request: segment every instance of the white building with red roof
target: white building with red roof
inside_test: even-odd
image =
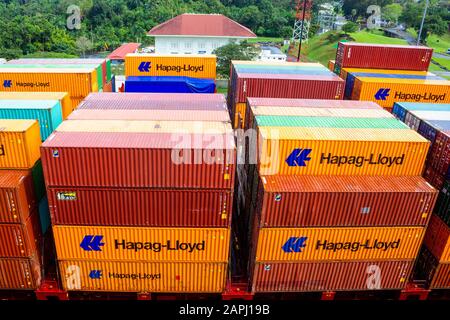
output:
[[[234,41],[240,41],[251,38],[256,38],[256,36],[251,30],[231,19],[221,14],[182,14],[156,26],[149,31],[147,35],[155,37],[155,52],[158,54],[211,54],[213,50]]]

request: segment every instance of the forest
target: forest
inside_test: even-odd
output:
[[[156,25],[182,13],[222,13],[251,29],[259,36],[286,38],[291,36],[295,15],[295,0],[289,0],[1,0],[0,5],[0,57],[13,58],[45,52],[60,56],[67,55],[79,55],[86,52],[110,51],[125,42],[140,42],[146,44],[151,43],[152,39],[146,36],[146,32]],[[336,8],[351,19],[365,16],[364,7],[368,3],[384,6],[394,3],[394,0],[345,0],[342,8]],[[421,3],[411,0],[403,0],[402,6],[410,5],[406,19],[409,25],[417,27],[421,12]],[[439,11],[438,18],[441,27],[446,19],[448,24],[448,7],[437,10],[433,5],[431,11]],[[313,4],[313,17],[321,3],[333,1],[315,0]]]

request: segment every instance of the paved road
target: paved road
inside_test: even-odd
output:
[[[446,54],[443,54],[434,52],[433,55],[434,57],[441,58],[445,59],[450,60],[450,55]]]

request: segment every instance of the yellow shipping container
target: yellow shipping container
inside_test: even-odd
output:
[[[21,92],[0,92],[0,100],[59,100],[61,104],[62,108],[63,119],[66,119],[69,114],[73,111],[72,107],[72,103],[69,94],[66,92],[25,92],[27,93]]]
[[[328,63],[327,68],[328,66],[328,69],[332,72],[334,72],[335,64],[335,60],[329,60]]]
[[[234,123],[234,128],[244,128],[246,113],[247,104],[245,103],[236,103],[235,106],[234,112],[235,116]]]
[[[85,98],[89,93],[98,91],[97,73],[96,69],[87,68],[74,69],[54,68],[33,68],[29,69],[23,68],[9,68],[5,69],[0,69],[0,91],[11,92],[9,91],[32,92],[68,92],[71,98]]]
[[[366,227],[353,227],[350,228],[260,228],[256,257],[256,261],[266,262],[271,261],[290,261],[294,262],[319,261],[368,260],[401,259],[415,259],[421,246],[426,227],[380,227],[376,228]]]
[[[80,104],[85,98],[85,97],[81,98],[71,98],[72,110],[72,111],[77,109],[77,108]]]
[[[254,116],[269,115],[278,116],[293,116],[316,117],[331,117],[354,118],[391,118],[395,116],[383,109],[364,109],[342,108],[304,108],[300,107],[296,108],[290,107],[286,107],[256,106],[251,108]]]
[[[62,278],[62,284],[65,291],[102,291],[125,292],[141,292],[202,293],[219,293],[224,291],[227,272],[227,263],[202,263],[184,262],[180,263],[164,262],[159,263],[143,262],[122,262],[100,261],[59,261],[59,268]]]
[[[261,175],[286,174],[291,175],[421,175],[430,143],[415,131],[406,129],[357,129],[282,127],[260,127],[259,132],[259,155],[258,164]]]
[[[221,228],[148,228],[126,227],[68,226],[59,225],[53,227],[55,241],[58,260],[70,260],[75,259],[88,260],[143,261],[154,262],[158,261],[171,262],[228,262],[230,236],[229,229]]]
[[[144,54],[127,54],[125,58],[125,76],[185,76],[197,78],[201,78],[216,79],[216,55],[193,55],[189,54],[185,55],[180,54],[174,55]]]
[[[40,128],[37,120],[8,120],[0,119],[0,169],[28,169],[33,167],[36,162],[40,157],[40,147],[41,143]]]
[[[355,79],[352,94],[352,100],[373,101],[386,108],[392,108],[395,102],[414,102],[437,103],[450,103],[450,81],[444,80],[423,80],[405,79],[383,78],[371,78],[359,77]]]
[[[163,133],[194,133],[217,134],[233,133],[230,123],[224,122],[183,121],[145,121],[123,120],[66,120],[55,130],[62,132],[118,132]]]

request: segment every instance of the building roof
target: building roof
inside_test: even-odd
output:
[[[279,48],[271,46],[261,46],[260,49],[266,51],[270,51],[271,54],[284,55],[284,54]]]
[[[107,58],[113,60],[124,60],[126,55],[127,54],[131,53],[135,53],[138,48],[139,48],[141,44],[139,43],[126,43],[121,46],[113,51],[113,52],[109,54]]]
[[[170,35],[175,36],[203,36],[226,37],[234,37],[255,38],[256,36],[252,31],[233,20],[221,14],[182,14],[156,26],[149,31],[147,35],[154,36],[166,36]]]

